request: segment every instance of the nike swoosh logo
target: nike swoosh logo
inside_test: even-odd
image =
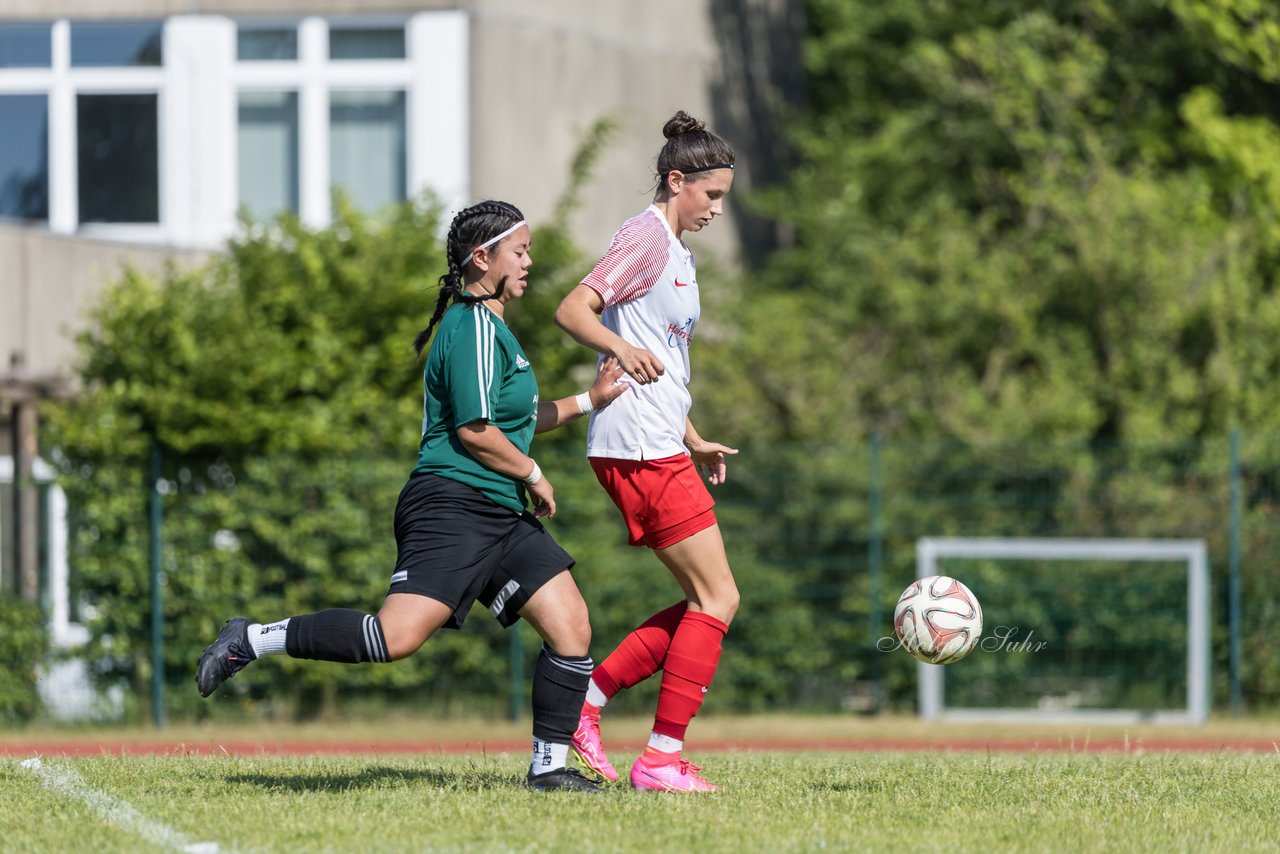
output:
[[[687,287],[691,283],[684,283],[680,282],[677,277],[675,280],[675,287]]]

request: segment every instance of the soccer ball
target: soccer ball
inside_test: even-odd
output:
[[[982,609],[975,595],[963,583],[946,576],[931,576],[914,581],[901,595],[894,612],[894,628],[902,647],[918,660],[931,664],[948,664],[961,660],[973,650],[981,634],[983,622]]]

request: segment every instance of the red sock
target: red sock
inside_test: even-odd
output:
[[[668,753],[647,745],[641,757],[642,761],[651,766],[665,765],[673,763],[679,759],[681,755],[680,753]]]
[[[689,723],[697,713],[715,673],[721,651],[721,642],[729,627],[723,622],[702,612],[687,611],[674,635],[666,657],[653,730],[659,734],[683,741]]]
[[[672,639],[686,612],[688,602],[682,601],[655,614],[624,638],[617,648],[597,666],[592,675],[597,686],[609,699],[621,690],[635,685],[651,676],[663,667]]]

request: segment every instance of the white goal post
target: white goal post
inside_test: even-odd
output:
[[[963,538],[929,537],[917,540],[917,578],[948,574],[941,565],[946,558],[991,559],[1136,561],[1141,562],[1185,562],[1187,569],[1187,708],[1150,711],[1115,709],[1057,709],[1053,710],[982,708],[947,709],[945,705],[945,674],[949,665],[918,664],[918,707],[921,718],[929,720],[1024,722],[1030,723],[1079,722],[1106,724],[1148,723],[1204,724],[1209,714],[1209,636],[1210,594],[1207,550],[1203,540],[1170,540],[1035,538]],[[986,612],[984,634],[1006,616]]]

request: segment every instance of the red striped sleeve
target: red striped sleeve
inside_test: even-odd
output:
[[[609,250],[582,282],[600,295],[606,307],[632,300],[644,295],[660,280],[669,260],[667,230],[651,211],[647,211],[627,221],[615,235]]]

